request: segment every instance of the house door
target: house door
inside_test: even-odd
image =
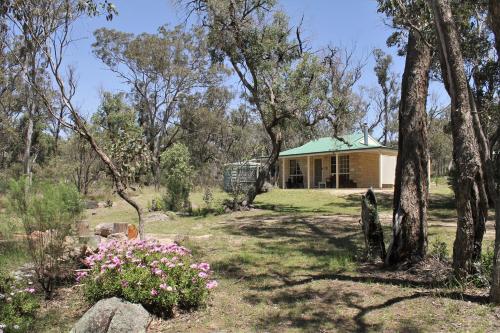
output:
[[[322,159],[315,159],[314,162],[314,186],[317,187],[318,187],[318,182],[321,182],[322,180]]]

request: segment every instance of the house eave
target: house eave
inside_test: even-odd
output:
[[[330,150],[318,152],[305,153],[291,154],[280,156],[277,158],[284,158],[302,156],[306,156],[323,155],[327,154],[344,153],[348,153],[363,152],[377,150],[381,152],[384,151],[394,153],[396,153],[397,155],[398,149],[394,148],[386,147],[366,147],[364,148],[351,149],[339,150]]]

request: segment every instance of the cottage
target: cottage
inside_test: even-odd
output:
[[[330,137],[326,137],[311,141],[301,146],[281,152],[279,156],[279,187],[284,188],[389,188],[394,187],[397,150],[382,145],[366,131],[343,136],[340,136],[341,140]]]

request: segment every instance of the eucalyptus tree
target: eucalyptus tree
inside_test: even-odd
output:
[[[461,9],[452,7],[448,0],[433,0],[429,2],[432,9],[438,42],[442,75],[445,86],[451,98],[451,117],[454,148],[453,152],[457,170],[457,179],[454,186],[457,203],[458,224],[453,256],[455,273],[461,279],[474,270],[473,263],[480,258],[481,243],[488,211],[488,198],[487,191],[492,201],[496,203],[498,199],[497,187],[495,188],[494,170],[488,141],[479,117],[476,101],[470,85],[465,66],[467,58],[464,57],[463,39],[459,29],[462,22],[459,17],[453,15],[453,11],[460,13]]]
[[[212,87],[203,92],[199,92],[186,96],[180,100],[180,126],[182,130],[180,141],[184,143],[188,148],[191,156],[191,162],[199,174],[201,180],[207,180],[215,178],[216,173],[220,171],[223,164],[229,162],[226,158],[228,157],[227,151],[231,149],[231,142],[230,103],[234,95],[227,88],[221,87]]]
[[[370,128],[372,129],[379,124],[382,123],[382,133],[379,139],[386,147],[389,143],[389,135],[397,131],[397,116],[395,116],[400,104],[400,87],[397,76],[391,69],[393,62],[392,56],[384,52],[380,49],[374,49],[373,53],[375,60],[374,70],[380,90],[376,90],[375,101],[377,105],[377,119]],[[394,140],[391,135],[391,141],[395,141]]]
[[[495,303],[500,303],[500,192],[500,155],[497,153],[494,161],[495,173],[494,177],[496,182],[496,197],[495,206],[496,220],[495,218],[496,225],[494,254],[493,267],[493,273],[490,294],[491,301]],[[495,37],[495,45],[497,53],[497,65],[500,66],[500,0],[489,0],[489,11],[488,16],[491,29]],[[497,129],[490,141],[492,153],[494,147],[498,153],[499,150],[500,142],[500,125]]]
[[[102,28],[95,31],[94,35],[96,40],[93,46],[94,53],[106,66],[129,86],[131,96],[139,113],[138,118],[144,132],[152,158],[152,171],[156,185],[159,185],[160,159],[161,153],[177,139],[181,131],[179,124],[179,100],[197,90],[202,90],[219,82],[224,73],[223,66],[212,65],[208,56],[208,49],[206,37],[203,28],[195,28],[190,31],[185,31],[180,25],[171,30],[166,26],[161,26],[156,34],[145,33],[138,35]]]
[[[189,9],[200,14],[202,23],[209,31],[208,36],[213,59],[221,62],[226,61],[230,63],[243,88],[243,95],[253,108],[270,141],[267,156],[260,169],[254,188],[247,194],[247,202],[251,203],[257,194],[261,193],[266,179],[271,171],[275,169],[279,154],[284,141],[285,130],[294,124],[310,126],[331,115],[331,110],[325,102],[325,68],[321,59],[310,52],[302,40],[300,26],[294,28],[290,26],[288,17],[281,11],[275,9],[275,0],[196,0],[187,2]]]
[[[397,160],[393,207],[392,241],[390,245],[386,259],[388,264],[395,265],[414,262],[420,260],[425,256],[427,248],[427,214],[429,185],[428,180],[428,162],[429,156],[427,132],[426,105],[428,91],[429,73],[431,67],[432,53],[432,48],[427,40],[429,28],[428,20],[424,19],[430,15],[425,9],[425,4],[419,0],[412,0],[396,2],[379,0],[379,12],[385,13],[391,20],[390,24],[396,29],[388,41],[390,45],[405,45],[399,49],[406,55],[405,69],[403,74],[401,90],[401,102],[399,108],[399,116],[398,155]],[[384,82],[384,66],[380,66],[379,81]]]
[[[16,11],[20,7],[27,12],[31,12],[35,15],[42,12],[51,18],[52,25],[42,27],[44,35],[48,37],[42,40],[34,39],[33,41],[43,52],[51,84],[57,96],[68,112],[68,117],[60,117],[58,110],[54,107],[52,94],[48,95],[31,81],[26,82],[31,85],[43,103],[51,117],[58,119],[64,127],[73,131],[86,140],[99,157],[109,172],[115,186],[116,193],[137,211],[139,223],[139,233],[143,240],[145,236],[141,206],[130,196],[126,180],[127,176],[122,174],[118,165],[102,147],[99,143],[87,122],[79,112],[73,100],[77,88],[74,69],[63,67],[65,52],[71,44],[71,30],[76,21],[84,15],[96,15],[104,10],[109,20],[116,12],[115,7],[106,1],[102,2],[71,0],[52,0],[42,1],[24,0],[15,2],[13,7]],[[9,16],[18,27],[25,26],[30,30],[35,28],[30,20],[24,21],[17,20],[16,16]]]
[[[361,78],[363,69],[366,61],[354,58],[355,51],[354,47],[350,49],[330,46],[325,51],[323,58],[325,69],[323,89],[325,89],[323,94],[329,110],[326,121],[322,121],[327,131],[333,130],[334,135],[341,134],[346,134],[353,131],[356,126],[361,128],[361,123],[366,114],[366,108],[361,103],[362,99],[358,92],[355,91],[355,87]]]

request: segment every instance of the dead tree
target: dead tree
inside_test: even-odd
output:
[[[386,253],[382,227],[379,220],[376,197],[372,189],[369,189],[362,197],[362,207],[361,222],[364,235],[367,256],[370,260],[379,257],[383,261],[385,261]]]

